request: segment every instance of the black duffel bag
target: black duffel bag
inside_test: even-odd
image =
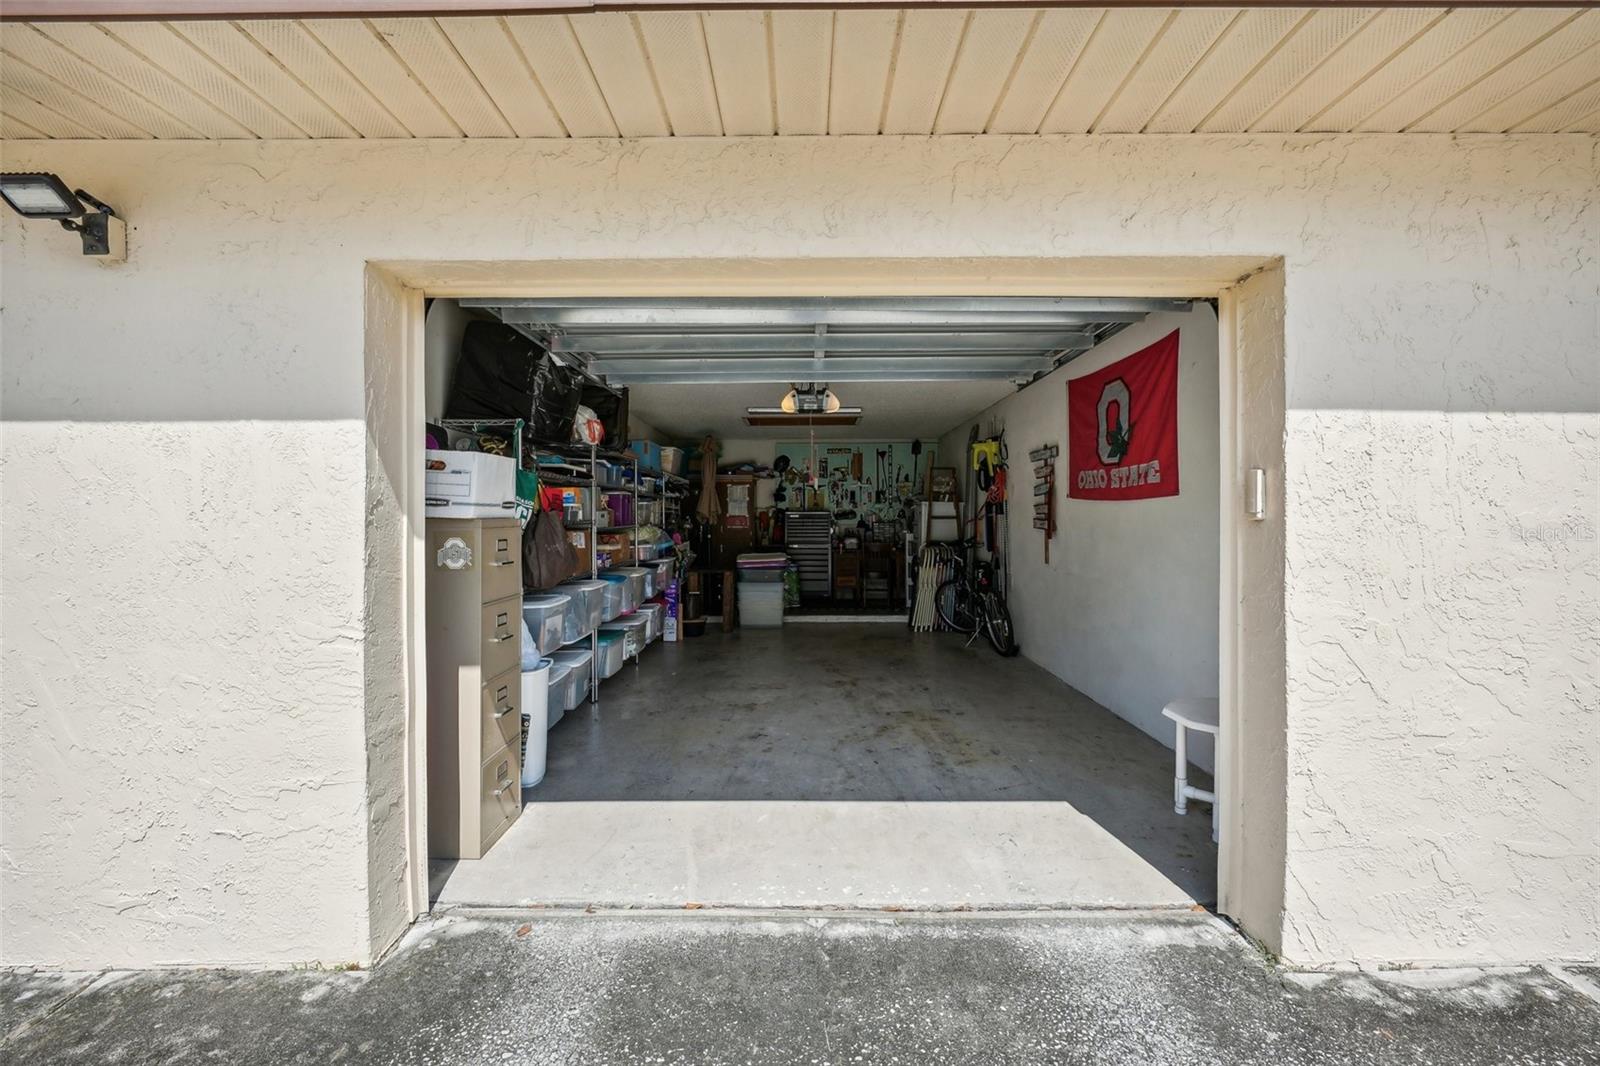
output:
[[[496,322],[474,321],[467,324],[453,378],[445,415],[447,419],[478,420],[522,418],[528,422],[531,434],[540,440],[564,442],[570,439],[572,422],[581,396],[581,376],[557,363],[543,348],[508,325]]]

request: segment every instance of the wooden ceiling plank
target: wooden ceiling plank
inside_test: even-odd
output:
[[[253,20],[239,23],[240,28],[266,50],[324,104],[367,138],[405,138],[411,135],[403,124],[383,106],[367,87],[300,22],[288,20]]]
[[[1408,128],[1420,132],[1501,132],[1535,114],[1600,74],[1595,46],[1600,43],[1600,11],[1585,12]]]
[[[14,97],[23,97],[92,132],[96,137],[106,139],[150,139],[152,134],[109,112],[97,103],[77,93],[24,62],[13,59],[0,63],[0,83],[8,91],[0,95],[9,106]]]
[[[467,137],[493,138],[514,136],[514,131],[435,21],[430,18],[378,18],[369,21],[372,28]]]
[[[1040,11],[1025,9],[997,9],[974,11],[934,125],[934,132],[942,134],[975,134],[983,132],[1018,64],[1025,46],[1040,17]]]
[[[231,23],[215,21],[171,23],[176,31],[310,136],[317,138],[350,138],[358,136],[356,129],[347,123],[250,38]]]
[[[0,85],[0,108],[19,122],[38,130],[45,136],[52,139],[101,139],[101,135],[45,106],[32,98],[11,90],[8,86]]]
[[[708,11],[701,13],[724,131],[729,136],[768,135],[775,133],[766,20],[762,11],[739,10],[735,11]]]
[[[1219,39],[1194,67],[1145,125],[1145,132],[1191,133],[1244,78],[1270,55],[1307,15],[1304,9],[1282,9],[1245,11],[1229,25]]]
[[[1600,110],[1600,75],[1595,80],[1548,108],[1526,119],[1510,131],[1515,133],[1600,132],[1593,120],[1600,117],[1596,112]]]
[[[1279,100],[1315,70],[1338,46],[1378,13],[1376,8],[1318,9],[1199,125],[1200,131],[1235,133],[1246,131]]]
[[[968,12],[956,10],[913,9],[908,11],[901,31],[900,52],[891,80],[882,131],[886,134],[931,135],[969,18]]]
[[[3,43],[4,52],[28,64],[102,108],[157,137],[176,139],[194,139],[204,137],[201,132],[107,75],[90,62],[70,51],[31,25],[14,24],[7,27]]]
[[[1416,80],[1395,96],[1349,127],[1357,132],[1398,132],[1430,113],[1477,82],[1487,70],[1494,69],[1557,28],[1571,17],[1571,11],[1545,9],[1520,9],[1510,13]]]
[[[774,79],[777,114],[777,132],[782,135],[822,135],[828,132],[830,87],[834,37],[834,12],[823,10],[781,10],[772,13]]]
[[[568,135],[556,112],[502,19],[496,16],[471,16],[439,19],[440,27],[519,138],[560,138]]]
[[[1417,38],[1355,85],[1348,87],[1340,96],[1301,124],[1304,131],[1343,131],[1352,129],[1365,118],[1394,99],[1469,44],[1507,17],[1507,10],[1470,10],[1452,9]]]
[[[1123,85],[1172,16],[1170,10],[1150,8],[1115,8],[1109,10],[1066,81],[1039,128],[1041,133],[1084,133],[1089,131],[1119,88]]]
[[[629,14],[620,11],[572,15],[572,26],[620,132],[623,137],[656,137],[669,135],[671,129],[637,30]]]
[[[43,24],[40,31],[111,78],[121,83],[205,137],[219,139],[252,138],[254,133],[97,24],[81,22]]]
[[[860,10],[836,12],[830,75],[828,133],[836,135],[877,134],[897,41],[900,13],[893,10]]]
[[[307,136],[304,131],[166,23],[148,22],[114,22],[102,27],[198,95],[226,113],[257,137],[276,139],[300,139]]]
[[[702,26],[697,13],[689,11],[639,13],[636,19],[674,136],[719,136],[723,133],[714,82]]]
[[[460,128],[399,58],[364,21],[353,19],[317,19],[303,21],[304,28],[336,58],[374,99],[415,138],[453,138],[461,136]]]
[[[48,135],[42,131],[26,124],[3,111],[0,111],[0,140],[9,140],[48,139]]]
[[[1095,132],[1122,133],[1140,132],[1240,13],[1236,9],[1181,9],[1093,126]]]
[[[1272,132],[1292,132],[1298,130],[1315,116],[1398,54],[1446,14],[1444,8],[1395,8],[1381,11],[1342,43],[1328,58],[1251,125],[1251,131]]]
[[[506,24],[546,93],[565,127],[573,137],[615,137],[619,134],[615,121],[568,19],[564,16],[518,16],[506,18]]]

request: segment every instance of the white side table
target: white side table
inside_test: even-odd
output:
[[[1219,730],[1219,703],[1217,699],[1193,698],[1181,698],[1168,703],[1161,713],[1176,723],[1174,809],[1180,815],[1187,813],[1188,800],[1193,799],[1209,803],[1212,809],[1212,836],[1214,842],[1218,840],[1218,816],[1215,792],[1197,788],[1187,783],[1187,733],[1190,729],[1216,736]]]

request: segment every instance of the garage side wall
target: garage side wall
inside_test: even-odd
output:
[[[409,284],[476,278],[485,288],[518,262],[723,258],[758,280],[763,260],[958,258],[988,291],[1007,291],[1015,260],[1077,259],[1052,276],[1115,291],[1222,257],[1284,261],[1286,592],[1286,954],[1300,961],[1475,961],[1596,957],[1600,724],[1595,679],[1600,571],[1594,532],[1600,459],[1596,139],[1576,136],[824,138],[635,142],[6,143],[7,170],[52,170],[114,204],[130,223],[129,262],[107,267],[83,259],[71,234],[0,212],[3,475],[0,497],[0,946],[7,962],[91,966],[348,961],[369,953],[373,870],[393,869],[394,856],[369,859],[366,569],[367,433],[362,314],[365,265],[380,261]]]
[[[1159,713],[1166,703],[1181,696],[1215,697],[1218,677],[1218,330],[1216,314],[1203,303],[1187,314],[1154,314],[944,435],[938,448],[941,466],[962,465],[973,424],[983,437],[1003,430],[1010,460],[1008,599],[1024,655],[1171,748],[1173,725]],[[1141,501],[1100,501],[1069,498],[1067,480],[1067,383],[1148,346],[1174,330],[1180,333],[1178,404],[1180,494]],[[1032,478],[1028,452],[1044,444],[1058,444],[1056,510],[1058,530],[1045,563],[1043,534],[1032,528]],[[1191,739],[1190,760],[1210,770],[1212,763],[1211,739],[1197,734]]]

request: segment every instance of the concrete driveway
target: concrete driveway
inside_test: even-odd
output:
[[[375,972],[192,972],[61,975],[9,972],[3,980],[4,1061],[29,1064],[256,1063],[498,1064],[571,1063],[794,1064],[1095,1063],[1134,1066],[1417,1064],[1555,1066],[1600,1063],[1600,1013],[1594,973],[1581,968],[1325,975],[1278,971],[1211,915],[1191,912],[920,915],[789,913],[455,913],[423,922]]]

